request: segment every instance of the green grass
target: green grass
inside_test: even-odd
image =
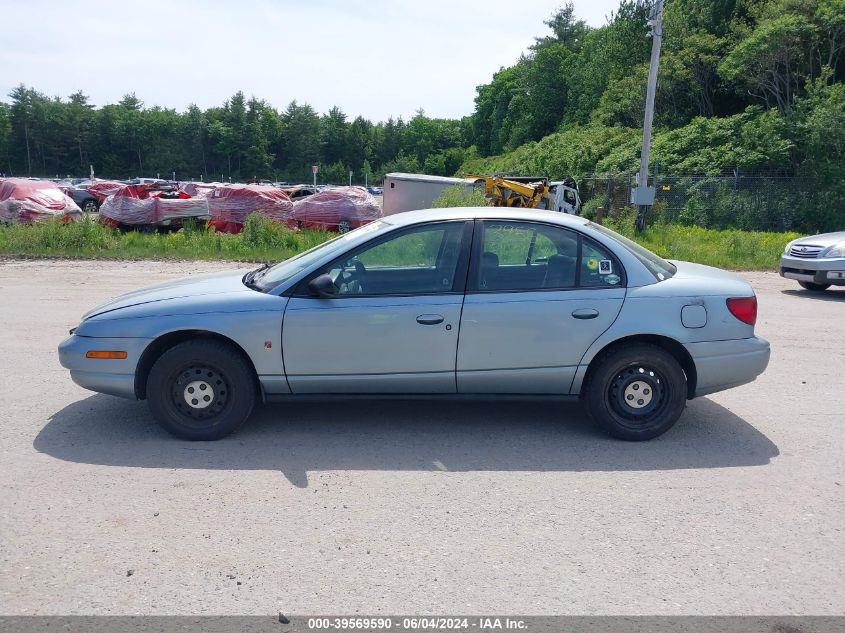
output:
[[[659,225],[647,228],[643,233],[638,235],[628,226],[611,225],[609,227],[636,241],[648,249],[665,258],[670,259],[689,261],[731,270],[777,270],[780,256],[786,244],[801,235],[796,233],[758,232],[735,230],[722,230],[706,229],[694,226],[672,225]]]
[[[238,235],[231,235],[189,226],[180,231],[165,234],[130,232],[124,233],[102,226],[94,218],[66,225],[55,222],[27,225],[0,224],[0,255],[9,256],[115,259],[160,259],[253,261],[282,260],[331,238],[331,233],[315,231],[293,232],[258,215],[248,217],[244,232]],[[799,236],[794,233],[776,233],[705,229],[693,226],[659,225],[649,228],[642,235],[635,235],[629,221],[608,224],[614,229],[634,239],[663,257],[691,261],[733,270],[776,270],[781,252],[787,242]],[[415,258],[429,259],[430,243],[414,245],[404,243],[402,248]]]
[[[439,197],[434,200],[432,204],[433,208],[470,207],[487,206],[487,201],[483,189],[472,188],[465,185],[455,185],[444,190]]]
[[[293,231],[272,222],[263,216],[248,216],[243,232],[237,235],[221,233],[189,224],[180,231],[167,233],[120,232],[102,225],[90,217],[75,223],[65,224],[50,222],[28,225],[0,224],[0,255],[14,256],[88,258],[101,259],[156,259],[257,261],[282,260],[325,241],[333,235],[322,231]]]

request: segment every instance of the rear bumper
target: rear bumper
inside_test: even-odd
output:
[[[770,356],[770,346],[767,340],[756,337],[745,339],[684,344],[695,364],[697,376],[695,397],[701,396],[727,389],[751,382],[766,369]]]
[[[782,277],[805,282],[818,284],[845,285],[845,259],[839,258],[804,259],[786,256],[781,256],[779,272]]]
[[[58,352],[61,365],[70,370],[72,380],[81,387],[97,392],[133,399],[137,398],[135,391],[135,371],[142,353],[151,340],[146,338],[97,338],[72,335],[59,345]],[[85,354],[90,350],[127,351],[127,358],[119,360],[88,359]]]

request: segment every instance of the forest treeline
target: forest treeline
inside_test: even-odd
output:
[[[320,164],[322,182],[345,182],[351,169],[356,182],[377,181],[388,171],[417,171],[445,175],[468,171],[508,171],[560,177],[632,171],[637,163],[651,39],[648,34],[649,1],[623,0],[601,28],[591,28],[576,16],[571,4],[560,7],[546,23],[547,29],[513,66],[498,71],[487,84],[478,87],[474,111],[460,120],[429,118],[422,110],[407,121],[400,118],[375,123],[363,117],[348,118],[339,106],[322,115],[307,104],[294,101],[280,110],[263,100],[238,92],[220,106],[204,110],[192,105],[184,112],[145,104],[133,93],[116,103],[95,108],[82,91],[66,97],[50,97],[22,83],[0,105],[0,172],[17,175],[85,175],[92,164],[99,176],[120,178],[176,173],[178,179],[237,180],[255,177],[295,181],[310,180],[310,164]],[[669,0],[665,7],[664,40],[657,97],[653,156],[664,170],[681,174],[713,174],[737,168],[786,175],[810,175],[829,187],[845,187],[845,62],[845,0]]]
[[[652,158],[666,174],[758,173],[812,177],[845,193],[845,83],[845,0],[668,0],[664,9],[663,46],[656,99],[655,130]],[[513,171],[580,177],[589,173],[631,173],[638,165],[650,48],[648,18],[650,3],[624,0],[603,28],[591,29],[575,17],[571,4],[562,8],[546,23],[552,33],[540,39],[514,66],[500,70],[478,93],[470,132],[478,157],[471,157],[461,168],[473,171]]]

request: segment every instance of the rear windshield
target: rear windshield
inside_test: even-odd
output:
[[[590,222],[590,227],[622,244],[635,256],[639,259],[648,270],[660,281],[670,278],[676,273],[677,267],[642,246],[618,233],[600,225]]]

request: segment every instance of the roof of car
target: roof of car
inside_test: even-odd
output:
[[[478,218],[508,220],[518,220],[549,222],[571,227],[588,225],[588,220],[578,216],[546,210],[518,208],[486,207],[463,207],[409,211],[385,216],[383,221],[396,225],[405,225],[435,220],[474,219]]]

